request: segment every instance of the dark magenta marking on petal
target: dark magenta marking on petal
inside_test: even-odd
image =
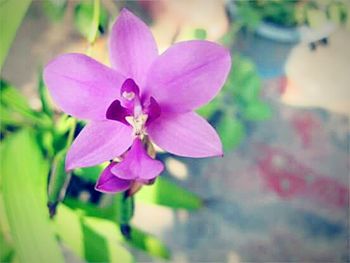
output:
[[[150,97],[150,101],[149,105],[146,109],[146,112],[148,115],[147,123],[145,124],[148,124],[155,120],[156,119],[161,115],[161,109],[159,105],[156,100],[152,97]]]
[[[117,164],[112,162],[107,166],[101,174],[96,184],[95,189],[98,191],[106,193],[112,193],[121,192],[126,190],[130,188],[132,181],[118,178],[113,174],[111,173],[111,169]]]
[[[121,88],[120,93],[121,91],[121,95],[124,99],[123,94],[125,92],[129,93],[132,92],[138,97],[139,95],[139,88],[133,79],[129,78],[125,80]]]
[[[116,101],[113,101],[107,110],[106,114],[106,118],[112,120],[118,121],[123,123],[127,125],[129,125],[130,124],[126,121],[125,117],[131,115],[130,111],[122,106],[119,100],[114,100]]]

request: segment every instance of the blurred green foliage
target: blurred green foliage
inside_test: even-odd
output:
[[[22,1],[14,0],[0,1],[0,43],[1,41],[0,48],[0,72],[2,69],[2,67],[8,52],[13,41],[16,35],[17,30],[19,27],[31,2],[31,0],[20,0]]]
[[[115,224],[111,221],[92,217],[88,217],[78,211],[75,211],[64,205],[60,205],[58,208],[57,215],[54,220],[57,233],[60,238],[75,254],[77,256],[89,262],[133,262],[133,257],[120,243],[122,236],[119,232]]]
[[[97,33],[95,29],[98,29],[100,33],[105,31],[107,27],[108,21],[108,14],[106,10],[98,1],[87,0],[85,1],[81,1],[75,6],[74,15],[74,24],[79,33],[87,39],[91,44],[95,38]],[[96,14],[96,9],[98,10],[97,13],[99,14]]]
[[[1,155],[1,196],[3,200],[4,209],[13,241],[13,246],[16,256],[20,262],[47,262],[48,257],[53,262],[63,262],[63,257],[53,231],[52,225],[49,219],[46,205],[47,199],[46,189],[47,181],[47,175],[49,167],[42,154],[36,142],[34,130],[25,129],[8,137],[4,144],[4,149]]]
[[[308,1],[298,0],[287,1],[285,0],[252,0],[248,1],[244,0],[236,0],[235,3],[237,11],[237,18],[241,24],[251,30],[252,30],[258,27],[261,21],[263,21],[286,27],[293,27],[305,24],[311,27],[317,27],[323,24],[329,20],[337,24],[345,24],[350,10],[349,2],[346,0],[327,0],[323,1],[317,0],[306,0]]]
[[[273,114],[269,105],[261,100],[260,96],[261,88],[261,80],[254,64],[250,59],[238,54],[233,54],[233,63],[227,80],[222,90],[218,96],[208,104],[198,110],[198,113],[212,122],[216,124],[218,131],[223,143],[224,149],[226,151],[230,150],[239,145],[242,140],[246,136],[247,124],[252,121],[260,121],[269,119]]]
[[[66,0],[42,0],[42,5],[44,13],[49,17],[52,21],[57,22],[61,21],[65,13],[67,7],[68,1]]]
[[[136,201],[144,202],[148,203],[152,203],[177,209],[185,209],[192,210],[199,209],[202,205],[202,200],[196,195],[190,192],[167,179],[163,177],[159,177],[153,185],[146,187],[142,188],[140,192],[136,196]]]

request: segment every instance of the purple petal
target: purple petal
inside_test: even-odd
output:
[[[125,124],[125,125],[129,125],[125,118],[125,117],[130,115],[133,113],[128,110],[128,109],[123,107],[120,102],[119,100],[115,100],[109,107],[107,110],[106,114],[106,118],[110,120],[113,120],[118,121]]]
[[[130,147],[133,141],[132,132],[132,128],[119,122],[104,120],[106,121],[92,122],[87,125],[78,136],[73,143],[67,154],[66,163],[66,170],[70,170],[79,167],[84,167],[96,165],[112,159],[121,155]]]
[[[163,115],[153,122],[147,127],[147,131],[152,141],[154,141],[158,146],[171,153],[182,156],[189,157],[202,157],[219,156],[223,154],[221,141],[215,130],[213,128],[207,121],[195,113],[193,112],[182,114],[167,114]]]
[[[144,180],[148,180],[152,179],[156,177],[163,171],[164,167],[161,161],[152,159],[147,153],[140,139],[136,138],[131,148],[125,157],[123,161],[112,168],[111,172],[118,177],[123,179],[132,180],[139,179]]]
[[[44,80],[53,99],[63,111],[76,117],[81,119],[100,120],[105,119],[106,110],[115,99],[119,98],[120,88],[125,79],[120,74],[89,57],[81,54],[65,54],[53,60],[45,67],[44,74]]]
[[[113,174],[111,173],[111,169],[117,164],[115,163],[110,163],[104,170],[100,176],[96,184],[95,189],[98,191],[105,193],[112,193],[121,192],[126,190],[130,188],[132,181],[128,180],[124,180],[117,177]]]
[[[229,51],[214,42],[194,40],[196,41],[188,41],[175,44],[158,57],[152,65],[148,74],[144,96],[154,96],[164,112],[187,112],[197,108],[209,102],[219,91],[225,82],[231,66],[231,60]]]
[[[117,20],[113,26],[109,44],[111,62],[113,67],[128,77],[134,79],[141,86],[144,84],[145,78],[149,68],[152,63],[158,55],[157,46],[152,34],[145,23],[126,9],[124,8],[121,12]]]

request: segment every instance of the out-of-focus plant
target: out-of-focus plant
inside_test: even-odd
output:
[[[93,6],[97,4],[92,1],[82,1],[76,5],[74,11],[74,23],[76,28],[81,35],[86,38],[90,43],[94,37],[91,33],[90,29],[94,20],[94,11],[97,7],[99,10],[99,16],[95,20],[97,24],[98,31],[97,33],[98,35],[106,31],[108,23],[108,14],[106,10],[103,5]]]
[[[55,22],[60,22],[63,17],[67,8],[68,2],[67,0],[44,0],[40,3],[42,3],[43,10],[45,14],[46,14],[48,18]]]
[[[280,0],[273,0],[269,1],[259,0],[253,0],[249,1],[243,0],[233,0],[229,3],[234,4],[239,22],[244,26],[250,29],[254,29],[263,21],[286,27],[293,27],[303,25],[307,25],[311,27],[317,27],[324,24],[325,22],[330,21],[337,24],[345,24],[348,19],[350,7],[348,1],[344,0],[328,0],[324,1],[310,0],[305,1],[299,0],[288,1]]]
[[[7,54],[16,34],[16,32],[32,0],[23,0],[19,1],[15,0],[8,0],[4,1],[0,1],[0,43],[1,41],[0,48],[0,72],[4,62]]]
[[[220,136],[223,142],[224,148],[225,150],[229,150],[239,145],[239,144],[246,135],[247,131],[247,124],[250,122],[266,120],[270,118],[272,113],[269,105],[261,100],[260,94],[261,92],[261,80],[258,74],[255,66],[253,62],[242,55],[235,54],[233,64],[227,81],[221,92],[212,102],[198,110],[199,113],[206,118],[217,125]]]

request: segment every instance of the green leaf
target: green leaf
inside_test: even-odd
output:
[[[114,207],[112,206],[105,207],[101,207],[91,203],[85,202],[82,201],[77,199],[66,197],[63,203],[69,207],[70,208],[78,211],[85,216],[102,218],[112,220],[116,220],[115,211]]]
[[[48,90],[44,83],[43,78],[42,72],[39,73],[38,82],[38,87],[41,103],[42,107],[42,111],[51,117],[54,115],[52,108],[52,106],[49,99]]]
[[[149,186],[145,186],[135,195],[136,201],[144,202],[148,203],[152,203],[178,209],[183,209],[194,210],[200,208],[202,205],[202,200],[195,194],[183,188],[163,177],[158,177],[154,184]]]
[[[117,225],[110,221],[102,219],[85,217],[64,205],[59,205],[55,219],[57,232],[62,241],[78,256],[82,259],[84,259],[88,262],[120,262],[124,263],[134,262],[132,256],[124,247],[120,245],[122,238]]]
[[[254,121],[263,120],[269,119],[272,115],[271,109],[269,105],[260,101],[256,101],[247,105],[243,112],[243,117],[248,120]]]
[[[50,222],[46,205],[47,201],[46,197],[46,193],[48,166],[45,160],[44,160],[35,140],[32,132],[28,130],[23,130],[9,137],[4,152],[1,156],[1,165],[3,199],[5,210],[9,223],[10,230],[13,238],[13,243],[16,254],[20,262],[47,262],[49,257],[51,262],[63,262],[63,258]]]
[[[5,1],[0,1],[0,38],[1,42],[0,49],[0,71],[2,71],[2,67],[8,52],[14,39],[16,35],[16,32],[19,27],[24,16],[32,0],[20,0],[22,1],[14,0],[7,0]]]
[[[41,115],[31,109],[25,97],[14,87],[1,79],[0,83],[0,87],[1,95],[0,99],[1,107],[5,107],[9,110],[5,114],[14,114],[10,112],[13,111],[19,114],[24,118],[26,122],[30,121],[33,124],[38,124],[47,127],[51,125],[51,121],[47,116]],[[3,114],[7,110],[2,110]]]
[[[224,150],[227,151],[239,145],[240,141],[241,142],[245,135],[245,129],[242,123],[238,120],[237,119],[226,114],[226,115],[222,116],[217,127],[217,130],[219,134],[223,144]]]
[[[74,22],[75,26],[81,35],[82,34],[91,43],[96,35],[98,27],[103,28],[101,29],[106,29],[108,22],[108,14],[101,4],[98,6],[99,10],[99,17],[94,16],[94,10],[96,6],[98,1],[86,0],[88,1],[82,1],[75,7],[74,14]]]
[[[71,177],[71,173],[66,173],[65,168],[66,149],[63,149],[56,155],[54,159],[52,164],[51,171],[49,179],[48,192],[48,204],[50,211],[50,215],[53,216],[56,210],[56,205],[64,199],[69,182]]]
[[[143,250],[147,252],[151,255],[159,257],[165,259],[170,259],[170,252],[166,245],[163,244],[159,239],[152,235],[146,233],[132,226],[131,231],[131,239],[126,241],[129,243],[138,248]]]
[[[124,238],[120,231],[120,225],[113,222],[118,220],[118,212],[119,208],[117,207],[118,203],[114,201],[111,207],[102,207],[89,203],[84,203],[76,199],[66,198],[63,202],[76,211],[77,211],[74,216],[68,216],[64,220],[67,222],[74,222],[71,224],[76,225],[76,219],[74,219],[77,215],[84,216],[86,224],[94,228],[96,232],[103,236],[108,236],[110,240],[115,240],[119,242],[124,242],[132,245],[151,254],[151,255],[167,259],[170,255],[169,251],[165,245],[157,238],[149,234],[143,232],[134,227],[131,227],[130,238]],[[76,236],[82,236],[79,233],[75,234],[70,228],[64,229],[64,225],[69,223],[60,222],[59,225],[60,228],[59,232],[64,231],[60,234],[67,237],[62,237],[64,240],[68,238],[68,246],[75,248],[74,251],[79,251],[78,255],[83,254],[84,247],[75,239],[69,237],[69,233],[72,233]],[[55,218],[56,222],[62,220],[61,209],[67,210],[67,207],[60,205],[58,208],[58,212]],[[98,222],[100,223],[94,226],[89,223]],[[72,210],[69,210],[70,214],[72,215]],[[79,227],[74,226],[75,230]]]
[[[20,115],[19,114],[12,111],[8,108],[6,107],[2,104],[0,104],[0,122],[2,127],[7,126],[21,126],[27,124],[25,119]]]
[[[26,98],[14,87],[8,83],[3,80],[0,80],[0,85],[1,93],[0,102],[6,105],[10,105],[14,108],[21,112],[32,111],[28,103]]]
[[[67,0],[43,0],[42,5],[43,9],[45,13],[51,20],[56,22],[61,20],[63,17],[67,7]]]

